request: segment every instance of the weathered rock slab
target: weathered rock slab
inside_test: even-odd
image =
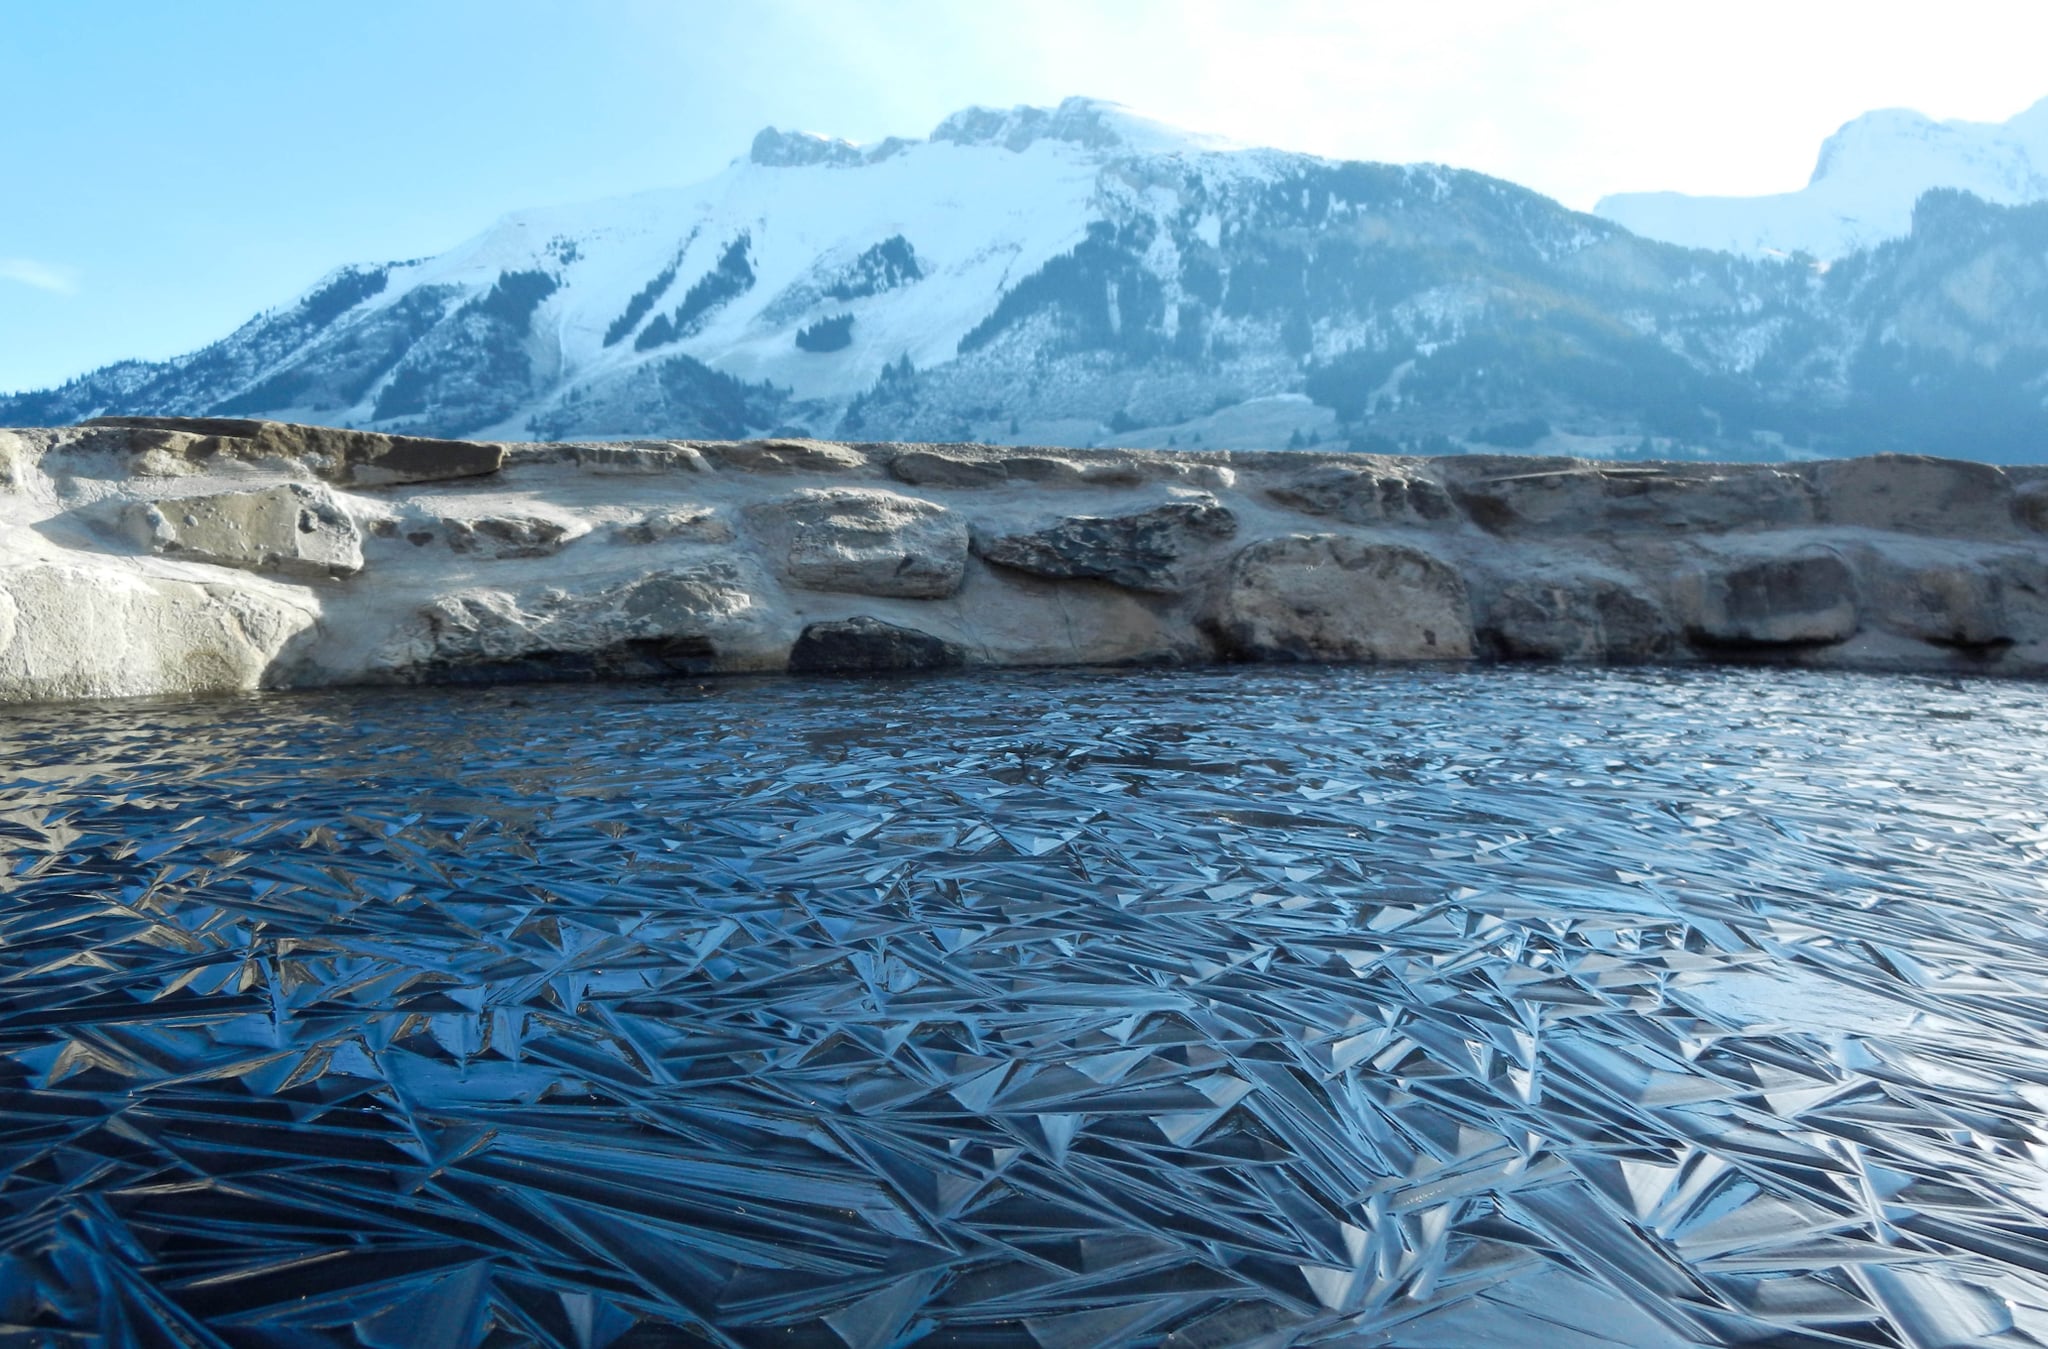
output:
[[[1605,532],[1730,532],[1804,525],[1815,519],[1812,489],[1797,472],[1779,467],[1659,464],[1593,465],[1580,463],[1531,471],[1528,460],[1470,456],[1438,463],[1453,497],[1475,523],[1499,535],[1599,534]]]
[[[808,440],[783,439],[713,444],[706,447],[709,457],[725,468],[741,472],[786,474],[803,473],[845,474],[868,467],[868,457],[847,445]]]
[[[637,520],[617,526],[615,534],[623,542],[642,545],[674,541],[712,544],[732,542],[734,535],[732,526],[714,509],[707,505],[664,508],[649,512]]]
[[[1136,487],[1145,484],[1148,476],[1145,466],[1135,462],[1089,462],[1056,455],[1023,453],[1008,455],[1000,462],[1010,479],[1051,487]]]
[[[1100,580],[1143,592],[1172,593],[1183,585],[1179,564],[1237,533],[1238,519],[1230,510],[1210,500],[1172,502],[1123,516],[1072,516],[1042,530],[977,541],[976,551],[988,563],[1047,578]]]
[[[161,433],[136,438],[136,452],[175,453],[199,464],[217,458],[258,460],[275,459],[301,463],[317,476],[339,485],[368,487],[451,480],[497,473],[504,461],[504,446],[493,443],[436,439],[251,419],[227,418],[107,417],[81,423],[88,427],[122,428]]]
[[[435,599],[380,651],[374,672],[383,678],[422,682],[485,682],[502,680],[628,678],[781,667],[791,637],[786,620],[759,603],[769,583],[756,567],[743,561],[715,561],[694,567],[658,571],[582,595],[552,589],[529,595],[485,588],[461,591]]]
[[[950,488],[982,488],[1025,483],[1048,488],[1133,488],[1158,480],[1214,490],[1229,487],[1236,477],[1227,466],[1160,458],[1100,460],[1038,451],[1006,451],[994,447],[953,445],[909,448],[894,452],[889,461],[889,474],[908,485]]]
[[[314,609],[234,584],[198,584],[139,576],[113,564],[48,563],[0,570],[0,702],[236,691],[262,687],[289,643],[314,625]]]
[[[629,476],[710,472],[711,465],[701,450],[691,445],[667,442],[599,445],[577,445],[573,452],[574,462],[585,471],[596,475]]]
[[[1889,548],[1874,547],[1859,550],[1858,565],[1866,586],[1866,608],[1874,625],[1882,630],[1940,647],[1979,651],[2011,644],[2015,633],[2005,606],[2003,578],[1995,571],[1967,558],[1902,555]]]
[[[1449,493],[1438,483],[1418,475],[1336,464],[1313,467],[1288,481],[1267,488],[1267,496],[1275,502],[1310,515],[1333,517],[1352,524],[1439,527],[1456,523],[1461,516]]]
[[[1826,523],[1900,532],[1993,537],[2012,531],[2014,510],[2011,482],[2001,468],[1986,464],[1908,455],[1884,454],[1864,458],[1818,462],[1810,466]]]
[[[1490,600],[1483,633],[1505,658],[1579,662],[1635,662],[1655,660],[1670,654],[1677,645],[1677,629],[1663,607],[1639,589],[1605,576],[1580,575],[1510,583]]]
[[[791,673],[903,673],[958,668],[966,664],[966,653],[962,647],[925,632],[892,624],[867,616],[858,616],[847,620],[816,623],[806,626],[791,649],[788,668]]]
[[[360,529],[324,487],[291,483],[253,490],[168,498],[130,503],[121,513],[121,527],[135,543],[163,556],[305,579],[351,576],[363,568]]]
[[[936,449],[913,449],[900,452],[890,460],[890,474],[898,480],[908,485],[953,488],[983,488],[1003,485],[1011,480],[1009,469],[1000,459],[964,454],[951,454]]]
[[[782,572],[790,584],[806,589],[896,598],[945,598],[960,589],[969,549],[969,531],[964,521],[949,509],[932,502],[881,489],[844,487],[805,490],[749,508],[746,520],[782,558]]]
[[[30,452],[24,438],[0,429],[0,492],[13,492],[20,490],[25,474]]]
[[[445,517],[438,521],[438,529],[452,551],[458,554],[495,559],[543,557],[557,553],[569,543],[589,532],[590,526],[581,520],[537,514],[508,513],[461,517]]]
[[[1840,555],[1824,549],[1810,548],[1784,553],[1738,557],[1687,569],[1675,579],[1674,596],[1689,639],[1708,647],[1760,647],[1825,645],[1845,641],[1859,628],[1858,592],[1854,575]]]
[[[2015,492],[2013,506],[2013,517],[2022,528],[2037,533],[2048,533],[2048,481],[2033,482]]]
[[[1252,543],[1231,561],[1207,620],[1223,652],[1237,658],[1330,661],[1418,661],[1470,659],[1475,649],[1467,588],[1458,572],[1430,554],[1399,544],[1369,543],[1338,535],[1298,535]]]

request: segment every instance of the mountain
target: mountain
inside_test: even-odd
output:
[[[1068,445],[1275,447],[1306,442],[1439,452],[1483,446],[1610,456],[1786,457],[1899,449],[1995,459],[2040,459],[2048,445],[2048,205],[2003,207],[1951,190],[1921,197],[1906,235],[1822,267],[1657,243],[1504,181],[1447,167],[1344,162],[1203,140],[1095,100],[1071,99],[1054,109],[969,109],[944,120],[928,139],[864,145],[768,129],[724,172],[697,186],[512,216],[439,258],[344,269],[204,350],[166,362],[111,365],[54,390],[0,398],[0,424],[56,424],[109,413],[241,415],[490,439],[790,435]]]
[[[1754,255],[1803,253],[1829,261],[1908,233],[1915,204],[1926,191],[1938,188],[1960,189],[1995,204],[2012,205],[2048,200],[2048,98],[2002,124],[1938,121],[1905,109],[1873,111],[1846,124],[1824,143],[1808,186],[1795,192],[1749,197],[1694,196],[1670,191],[1608,195],[1596,204],[1595,213],[1644,236],[1682,245]]]

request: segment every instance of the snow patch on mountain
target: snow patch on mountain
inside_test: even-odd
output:
[[[1915,201],[1930,188],[1957,188],[1996,204],[2013,205],[2048,200],[2048,98],[2004,123],[1937,121],[1905,108],[1873,111],[1848,122],[1823,144],[1809,184],[1798,191],[1750,197],[1696,196],[1674,192],[1622,193],[1601,198],[1594,212],[1643,236],[1687,246],[1758,256],[1805,253],[1825,262],[1909,233]]]

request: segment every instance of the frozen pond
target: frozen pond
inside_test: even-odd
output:
[[[1272,1345],[2031,1345],[2048,1343],[2048,699],[2040,685],[1766,672],[1373,671],[1264,669],[321,694],[0,711],[0,1331],[162,1344]]]

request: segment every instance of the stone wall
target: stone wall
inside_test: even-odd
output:
[[[1238,660],[1643,662],[1764,661],[1827,667],[2034,675],[2048,671],[2048,470],[1894,456],[1788,465],[1622,464],[1490,455],[1427,460],[1302,453],[1087,451],[793,441],[500,445],[424,440],[263,422],[123,419],[63,429],[0,431],[0,700],[27,700],[336,684]]]

